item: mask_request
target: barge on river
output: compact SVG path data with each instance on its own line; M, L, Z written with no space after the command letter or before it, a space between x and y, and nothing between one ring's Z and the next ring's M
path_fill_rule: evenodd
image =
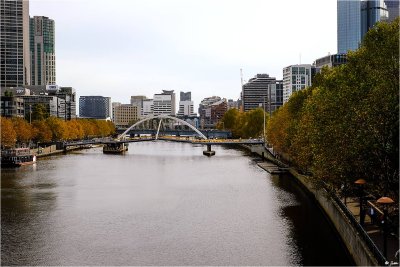
M21 167L19 166L34 164L36 161L36 155L32 154L29 148L14 148L12 149L6 149L1 151L1 167Z
M127 143L111 142L109 143L105 143L103 147L103 153L108 154L121 154L127 151L128 151L128 145Z

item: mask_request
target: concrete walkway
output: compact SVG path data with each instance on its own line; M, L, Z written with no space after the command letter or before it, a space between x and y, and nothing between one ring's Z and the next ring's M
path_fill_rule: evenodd
M383 229L380 224L381 220L378 219L374 222L372 221L370 216L366 214L363 228L368 234L377 247L383 254L384 248L384 238ZM399 248L399 241L398 237L396 237L394 233L390 233L387 237L387 260L390 262L398 262L400 259L395 259L395 255ZM360 219L360 213L359 198L347 198L346 206L357 220L359 223Z

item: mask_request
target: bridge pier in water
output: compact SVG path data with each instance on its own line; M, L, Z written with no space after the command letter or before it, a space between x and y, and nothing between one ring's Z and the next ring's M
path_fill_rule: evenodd
M211 144L207 144L207 150L203 151L203 155L210 156L211 156L215 155L215 151L212 151L211 148Z

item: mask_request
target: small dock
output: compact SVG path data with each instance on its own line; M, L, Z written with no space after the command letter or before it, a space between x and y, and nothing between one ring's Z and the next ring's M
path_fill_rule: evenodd
M286 173L288 171L287 168L282 168L278 166L271 162L258 162L257 165L268 172L268 173L273 174L277 174Z

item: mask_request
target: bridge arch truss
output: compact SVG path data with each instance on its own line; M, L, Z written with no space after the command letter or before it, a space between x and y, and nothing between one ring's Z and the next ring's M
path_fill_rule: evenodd
M187 126L191 129L195 131L200 137L206 140L207 140L207 137L192 125L185 121L178 118L163 114L159 114L161 115L152 115L141 120L137 122L132 125L126 130L123 133L119 135L117 139L121 140L130 130L144 122L149 121L153 119L161 119L159 120L166 119L170 119L183 124ZM158 137L160 127L158 127L156 136Z

